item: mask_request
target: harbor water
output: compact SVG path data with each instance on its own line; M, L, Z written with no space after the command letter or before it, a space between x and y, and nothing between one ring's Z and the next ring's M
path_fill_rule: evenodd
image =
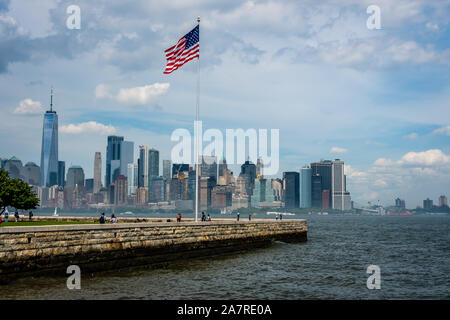
M9 284L0 286L1 299L288 299L292 300L303 299L450 299L450 215L384 216L344 215L297 215L285 218L303 218L308 220L308 241L304 243L288 243L276 242L268 247L225 255L177 261L158 268L137 267L111 271L100 271L94 274L84 274L81 268L81 290L69 290L66 285L66 278L54 277L31 277L19 279ZM381 289L367 289L367 280L370 275L367 271L369 264L380 267ZM272 219L276 217L265 216Z

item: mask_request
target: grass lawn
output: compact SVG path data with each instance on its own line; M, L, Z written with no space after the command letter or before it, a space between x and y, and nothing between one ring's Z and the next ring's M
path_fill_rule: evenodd
M98 224L98 222L76 221L33 221L31 222L27 220L16 222L15 223L13 218L12 222L10 219L7 223L3 221L0 225L0 227L10 227L31 226L36 226L53 225L57 225L78 224Z

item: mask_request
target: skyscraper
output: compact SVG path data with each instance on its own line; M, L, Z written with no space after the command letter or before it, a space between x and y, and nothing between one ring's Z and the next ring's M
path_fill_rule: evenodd
M138 169L138 187L142 187L146 189L148 193L149 172L149 155L148 146L142 145L143 146L139 146L139 150Z
M128 172L127 174L128 190L127 192L128 196L135 195L138 187L138 165L136 164L128 164Z
M325 190L329 190L331 195L332 189L332 161L328 160L322 160L322 161L309 164L312 170L312 175L318 175L321 177L320 180L321 188L320 190L312 188L312 197L313 201L312 205L315 207L322 207L322 192ZM313 183L318 183L318 178L313 178ZM329 202L329 206L332 205L330 196Z
M66 186L70 188L74 188L77 185L79 189L84 189L84 185L85 179L84 172L82 168L82 167L74 165L69 168L67 174L67 181Z
M438 200L439 206L440 207L448 207L448 203L447 198L445 195L441 195Z
M113 179L113 175L116 179L119 174L120 176L120 163L121 147L121 143L124 139L124 137L118 136L107 136L106 163L105 187L108 188L111 183L115 181ZM114 168L112 168L112 160L120 160L114 163Z
M217 158L214 156L207 156L203 155L200 164L200 176L203 177L209 177L214 178L216 182L218 181L217 176Z
M351 209L351 201L350 194L346 190L346 179L344 173L344 162L339 159L335 159L332 163L332 193L331 191L332 204L331 208L341 210L347 210Z
M114 205L117 206L126 205L127 201L127 178L123 175L119 175L115 181L114 184Z
M405 209L406 205L405 204L405 200L403 200L399 198L395 199L395 206L399 208Z
M311 201L312 207L317 208L324 208L323 204L326 202L326 206L324 207L328 208L330 203L329 196L330 190L322 190L322 176L318 174L312 174L311 181ZM328 194L328 196L325 201L323 197L323 196ZM326 191L328 193L323 193Z
M163 160L163 177L166 181L170 181L171 177L171 161L169 160Z
M39 186L41 177L40 170L39 166L38 166L33 162L28 162L23 168L23 173L24 181L30 184L35 186Z
M149 150L149 161L148 166L149 166L148 170L149 174L149 187L151 184L151 182L153 178L155 178L159 177L159 151L153 148Z
M300 171L300 207L303 208L308 208L312 207L312 169L309 167L303 167Z
M41 155L41 163L40 167L41 173L41 185L49 187L58 184L58 117L56 111L53 110L53 105L52 101L53 97L53 88L51 94L50 110L46 111L44 116L42 140Z
M94 180L93 193L98 193L100 190L102 186L101 183L101 152L95 152L94 163Z
M255 185L251 199L250 204L251 202L251 207L259 207L261 203L269 203L274 201L275 200L274 196L274 192L272 188L272 182L269 180L262 178L259 178L255 179Z
M283 172L283 195L285 204L285 208L299 208L299 172Z
M58 186L63 187L65 186L65 176L66 178L65 169L65 161L58 161Z
M262 158L258 158L257 160L256 169L256 176L263 177L263 162Z
M127 177L128 171L128 164L133 164L134 162L134 142L128 141L122 141L120 144L120 174L125 176L126 177ZM117 176L114 176L114 178L117 178ZM116 180L114 179L113 179L114 182Z
M222 177L224 177L226 174L227 169L227 165L225 157L223 157L223 159L219 161L219 165L218 167L219 173L218 171L219 178Z
M250 159L245 162L245 163L241 165L241 174L244 178L245 180L246 189L246 193L251 196L252 194L256 176L256 168L255 164L250 161Z
M433 200L432 200L428 198L425 200L423 200L423 208L426 210L431 210L433 207Z

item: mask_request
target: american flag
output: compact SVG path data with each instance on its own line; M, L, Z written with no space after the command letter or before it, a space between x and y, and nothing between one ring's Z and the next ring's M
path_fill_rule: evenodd
M179 40L177 44L164 51L166 54L167 63L164 74L169 74L176 70L187 62L195 58L199 58L199 24L194 29L181 38Z

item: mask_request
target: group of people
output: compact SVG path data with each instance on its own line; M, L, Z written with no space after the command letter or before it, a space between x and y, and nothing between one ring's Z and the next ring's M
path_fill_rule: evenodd
M211 221L211 218L209 213L208 213L207 217L203 211L202 210L202 215L201 220L202 222L207 221Z
M108 221L107 220L105 216L105 213L103 212L102 211L99 221L100 224L104 224ZM110 219L110 223L115 224L117 223L117 219L114 214L112 214Z
M240 214L241 213L237 212L236 219L238 222L240 219ZM248 217L249 221L251 221L252 216L251 212Z
M8 221L9 223L9 213L7 210L4 214L4 220L0 214L0 225L3 222L7 223ZM20 216L18 211L16 210L14 214L15 222L18 222L20 220ZM29 221L32 221L33 214L32 211L29 211Z

